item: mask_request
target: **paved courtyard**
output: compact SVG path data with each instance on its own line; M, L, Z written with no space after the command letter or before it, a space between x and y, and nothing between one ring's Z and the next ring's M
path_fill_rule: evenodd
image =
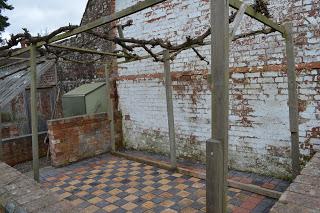
M75 205L83 209L87 212L151 212L205 212L205 181L200 179L188 176L132 161L108 155L98 157L80 162L61 168L46 168L41 171L41 184L45 187L55 192L63 198L70 201ZM228 189L228 211L237 213L244 212L261 213L269 211L276 201L276 200L249 192L231 188Z

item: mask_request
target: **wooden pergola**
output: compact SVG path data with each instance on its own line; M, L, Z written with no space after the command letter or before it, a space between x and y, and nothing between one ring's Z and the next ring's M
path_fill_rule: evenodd
M226 212L227 170L228 172L228 142L229 82L229 44L232 40L239 24L245 14L269 27L275 31L280 32L285 39L286 43L286 49L288 73L289 110L291 141L292 172L294 177L299 174L300 170L299 153L298 104L294 54L294 47L292 33L292 24L288 23L280 25L258 12L251 6L245 4L239 0L210 0L211 26L211 41L203 45L211 45L211 73L210 82L212 90L211 93L212 98L211 139L206 142L206 188L207 212L217 213ZM36 97L37 91L37 74L36 69L37 61L37 48L47 45L72 51L106 56L117 57L116 54L89 49L59 45L56 42L101 26L110 23L166 1L167 0L144 0L132 6L120 11L107 16L102 17L94 21L70 31L57 35L45 42L39 42L31 44L30 46L13 52L9 57L18 58L23 53L30 51L31 89L31 112L32 134L33 168L34 179L39 182L38 128L37 101ZM171 77L170 70L170 51L165 49L162 53L164 60L164 67L168 122L170 147L170 161L172 169L177 167L174 121ZM113 107L112 100L110 96L110 72L112 64L105 64L105 73L107 89L108 115L110 115L111 125L111 137L112 151L116 153L115 140L115 128L113 114ZM229 6L238 10L232 30L229 27ZM118 63L128 63L135 60L126 60ZM150 58L149 56L143 57L143 59ZM1 141L1 130L0 132L0 143ZM118 34L123 34L120 30Z

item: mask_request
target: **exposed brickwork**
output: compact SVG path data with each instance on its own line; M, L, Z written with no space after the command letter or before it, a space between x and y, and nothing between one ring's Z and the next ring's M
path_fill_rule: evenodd
M106 63L116 59L109 57L102 57L97 55L85 54L81 54L71 51L67 58L74 60L83 62L96 60L98 63L90 64L82 64L65 61L59 61L58 66L58 76L59 86L61 89L61 93L63 94L85 83L105 81L105 71L103 62ZM115 48L114 42L109 42L103 39L98 38L87 33L82 33L73 38L63 42L63 44L68 46L79 47L106 52L112 52ZM89 0L82 18L80 26L96 20L101 17L109 15L113 13L115 9L115 0ZM117 148L123 147L122 142L122 117L121 113L118 109L118 94L115 80L112 79L117 76L117 67L114 67L111 71L111 97L113 100L114 112L114 116L116 124L116 141ZM114 23L110 23L94 29L94 31L108 35L113 36L115 32L113 27ZM62 117L62 105L59 101L58 108L58 117Z
M4 139L2 142L3 157L3 161L7 164L11 166L13 166L27 161L32 160L32 139L31 135L26 135L22 136L8 139ZM42 157L46 156L46 155L48 148L48 144L43 142L45 138L46 134L47 133L40 133L38 138L39 150L39 156Z
M10 138L18 136L19 134L17 126L15 123L7 123L4 125L2 125L2 130L1 128L2 134L2 138Z
M95 81L99 81L103 80L104 76L104 70L103 65L99 63L95 64L82 64L65 61L58 62L58 78L60 82L60 86L63 92L67 92L74 88L79 86L85 83ZM110 52L114 49L114 45L111 43L93 36L87 33L81 33L75 37L62 42L65 45L76 47L80 47L89 49L93 49L101 51ZM110 14L114 11L114 2L105 0L89 0L82 18L80 25L84 25L96 20L102 16L106 16ZM99 59L100 56L88 54L81 54L74 52L70 52L67 58L74 60L81 61L91 61L95 59ZM111 30L112 24L107 24L102 27L99 27L93 30L103 33L111 36L114 32ZM111 59L107 57L103 57L101 61L107 61Z
M110 122L108 118L106 113L99 114L79 116L48 121L48 131L50 142L51 158L53 166L61 166L87 158L109 151L111 146L110 141Z
M40 184L36 183L35 181L14 169L6 164L1 162L0 165L0 171L2 171L0 175L0 188L1 192L0 201L0 212L9 212L32 213L40 212L55 213L76 213L83 212L82 210L77 208L68 201L64 200L54 193L48 190L41 188Z
M319 200L320 196L320 153L316 153L311 160L302 171L300 175L296 178L272 209L270 212L273 213L289 213L293 212L298 213L304 213L309 212L311 213L316 212L320 212L320 204Z
M287 79L286 73L285 42L279 33L274 33L267 35L261 35L238 40L231 45L230 65L231 69L230 80L230 141L229 152L230 164L232 168L285 177L290 176L290 144ZM132 63L121 66L117 83L120 100L120 107L123 114L124 140L127 147L164 153L168 153L169 146L166 114L165 91L163 79L163 65L150 59ZM319 17L320 6L319 1L310 1L270 0L270 11L275 20L281 23L287 20L293 20L299 90L300 134L301 150L304 155L308 155L313 152L314 144L319 140L319 136L316 132L319 125L319 109L320 39ZM184 51L172 62L174 106L178 156L200 160L204 161L205 153L205 142L210 136L210 92L207 82L208 65L198 59L193 51ZM195 36L203 32L209 27L209 1L193 0L171 0L124 19L123 23L132 18L135 27L126 28L124 32L125 36L146 39L157 37L169 39L173 43L182 43L188 35ZM246 16L240 27L241 33L261 29L262 25ZM116 10L118 11L138 2L138 0L116 0ZM200 53L210 59L210 46L198 48Z

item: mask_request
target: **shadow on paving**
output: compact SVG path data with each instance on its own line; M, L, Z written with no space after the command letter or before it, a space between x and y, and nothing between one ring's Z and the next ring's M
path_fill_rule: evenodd
M41 169L41 182L42 186L48 188L56 193L63 198L70 201L75 205L83 209L87 212L190 212L205 212L205 181L200 179L151 166L117 157L107 154L60 168L56 168L48 167ZM249 192L232 188L228 188L228 212L250 212L257 213L268 212L274 204L276 200ZM245 173L234 172L234 176L244 175Z

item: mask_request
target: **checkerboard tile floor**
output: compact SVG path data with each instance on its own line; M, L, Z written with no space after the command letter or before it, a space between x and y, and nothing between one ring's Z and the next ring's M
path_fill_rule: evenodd
M93 212L97 213L108 212L158 212L162 213L179 212L205 212L205 181L196 178L188 176L132 161L108 155L104 155L57 169L51 168L42 172L41 178L41 182L43 186L55 192L60 196L89 213ZM229 187L228 194L228 212L248 212L259 213L268 212L275 202L275 200L259 195Z

